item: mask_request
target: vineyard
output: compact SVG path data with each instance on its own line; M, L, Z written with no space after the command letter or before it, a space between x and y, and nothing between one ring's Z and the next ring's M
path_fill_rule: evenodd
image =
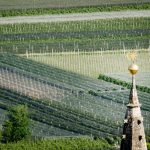
M50 53L40 54L32 53L27 55L23 55L29 59L46 64L47 65L53 66L59 68L88 76L93 78L98 78L99 74L108 74L108 76L111 76L117 78L117 73L119 77L124 79L125 74L128 78L128 82L131 78L127 69L126 69L130 63L131 62L127 59L126 54L129 50L123 51L119 50L121 51L99 51L93 52L95 51L89 52L85 52L59 53ZM146 80L150 77L148 72L150 69L149 62L150 64L150 54L148 50L144 50L141 52L137 52L138 54L137 62L140 68L140 73L141 74L136 77L141 79L138 80L138 84L144 85L144 83L148 86L150 85L148 81ZM119 75L123 75L120 77ZM139 80L141 80L140 82L139 84Z
M61 18L55 22L56 17L52 22L45 22L33 23L29 22L23 23L11 22L7 24L4 22L0 23L0 120L0 141L1 137L2 126L7 118L7 113L11 107L21 104L28 106L30 117L31 140L18 142L17 144L0 144L0 149L16 149L20 147L28 149L45 149L50 148L59 150L69 150L73 149L92 150L98 149L107 150L115 150L120 144L120 139L122 132L122 127L129 98L131 83L131 76L128 72L128 67L131 62L126 54L134 50L137 54L136 62L139 67L139 73L136 78L138 97L141 104L141 109L144 120L144 127L147 140L149 143L150 131L150 50L150 17L136 17L131 15L130 18L124 17L116 18L112 16L110 19L94 19L78 21L64 20L61 22L62 17L61 14L72 13L79 13L83 11L87 13L94 12L121 10L140 10L141 14L144 8L147 13L150 7L149 0L128 1L118 0L113 1L103 0L80 0L76 0L76 4L73 0L43 0L42 2L35 0L30 1L16 0L12 2L2 0L0 3L0 19L8 19L7 16L21 16L51 14L56 14ZM34 19L39 16L32 16Z
M0 30L2 34L0 36L0 51L14 53L32 60L46 64L54 67L96 78L98 77L100 73L106 74L114 73L127 72L126 68L128 67L129 62L126 57L127 51L132 48L137 49L139 57L138 62L142 73L150 71L149 64L150 60L149 53L149 32L150 18L128 18L126 19L117 19L99 20L87 21L65 22L46 23L30 24L16 24L0 25Z
M150 18L126 18L124 19L117 19L99 20L87 21L65 22L48 23L28 24L10 24L0 25L0 30L2 34L0 36L0 51L10 52L22 54L27 53L44 53L46 52L51 53L58 52L62 52L95 51L113 50L128 49L147 49L149 46L149 35Z
M0 69L1 80L0 80L2 88L1 89L1 107L7 109L9 106L17 104L27 104L30 109L31 113L31 119L50 125L54 127L69 131L67 135L86 135L104 137L112 135L112 136L116 135L117 136L121 134L122 128L122 122L125 112L128 101L129 90L120 86L101 81L87 77L48 66L14 55L5 53L0 55L1 71ZM142 105L142 111L145 118L145 124L146 134L149 135L150 134L149 115L150 115L149 100L150 94L141 92L139 92L139 98ZM49 95L51 95L51 98L52 99L48 99ZM62 132L58 132L59 137ZM62 135L67 134L63 131ZM53 93L56 97L52 97Z

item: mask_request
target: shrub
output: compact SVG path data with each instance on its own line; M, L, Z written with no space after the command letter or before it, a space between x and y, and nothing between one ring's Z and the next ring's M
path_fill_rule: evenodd
M29 117L28 110L27 106L23 105L20 105L13 107L9 110L8 115L8 120L5 121L3 125L2 136L2 141L5 143L12 142L16 142L23 139L27 138L30 134L29 121Z

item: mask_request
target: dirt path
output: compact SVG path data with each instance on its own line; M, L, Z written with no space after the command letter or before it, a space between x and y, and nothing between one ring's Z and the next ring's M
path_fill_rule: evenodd
M122 11L104 12L91 13L75 14L69 14L51 15L33 16L24 16L10 17L6 17L0 18L0 24L5 24L22 23L30 23L47 22L57 22L70 21L74 21L91 20L99 19L122 18L140 17L150 17L150 10L144 10L136 11L138 10L133 11L127 10L129 11Z

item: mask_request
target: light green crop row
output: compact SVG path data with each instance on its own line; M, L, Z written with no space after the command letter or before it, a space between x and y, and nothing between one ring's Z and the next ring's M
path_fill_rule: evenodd
M26 33L32 33L51 32L73 32L88 31L107 30L124 30L143 29L149 29L150 23L150 18L128 18L124 19L106 19L87 21L66 22L46 23L25 24L14 24L0 25L0 33L3 34L7 34Z

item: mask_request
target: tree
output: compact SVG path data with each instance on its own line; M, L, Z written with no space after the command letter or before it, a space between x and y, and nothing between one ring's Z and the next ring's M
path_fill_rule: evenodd
M3 126L2 135L2 141L6 143L9 142L16 142L20 140L25 139L31 135L29 134L31 134L29 125L30 123L29 115L27 106L25 105L17 105L19 106L15 106L10 109L8 113L8 120L5 121Z

